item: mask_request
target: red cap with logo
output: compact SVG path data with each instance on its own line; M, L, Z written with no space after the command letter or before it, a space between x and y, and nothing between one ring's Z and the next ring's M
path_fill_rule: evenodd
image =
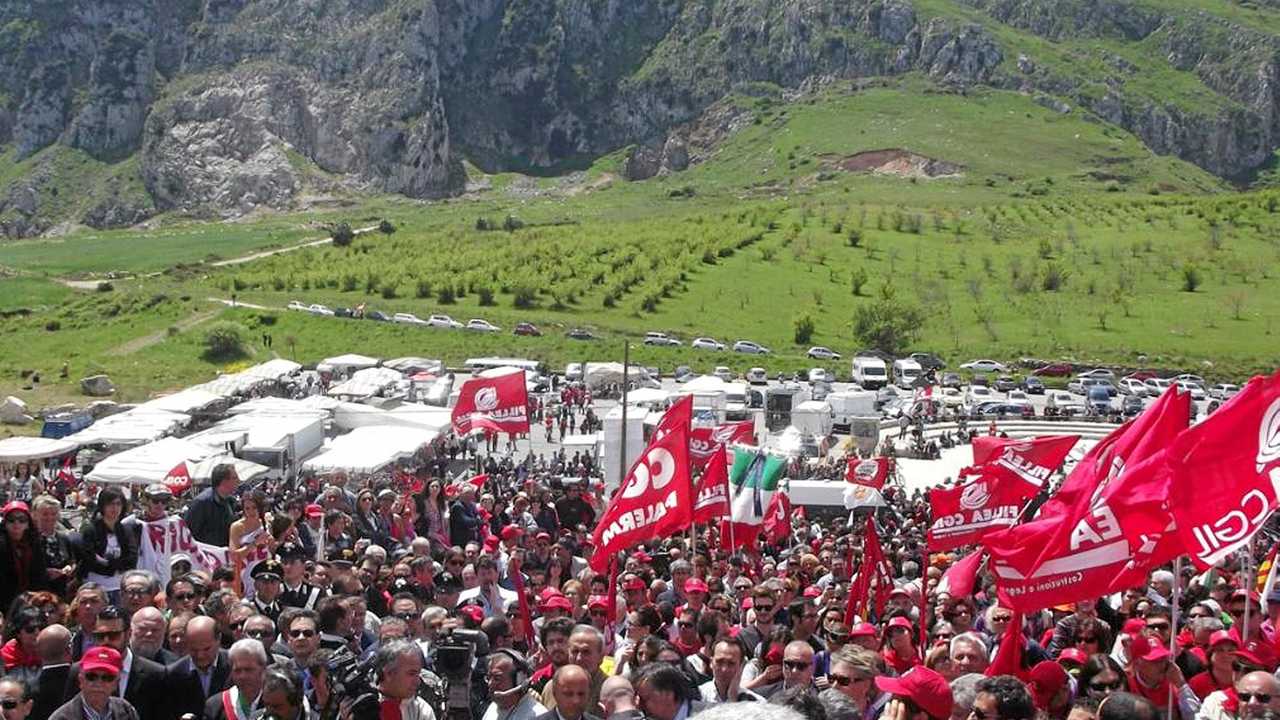
M709 592L706 582L699 578L691 577L684 582L684 593L700 592L705 594Z
M86 651L81 660L81 670L85 672L100 671L106 671L114 675L119 675L122 665L122 657L118 651L113 648L104 646L98 646Z
M910 698L914 703L936 720L944 720L950 717L953 704L953 695L945 678L935 671L921 666L916 666L900 677L879 676L875 678L875 685L882 691L898 696Z
M321 505L312 503L307 505L305 509L305 515L310 518L324 517L325 511Z

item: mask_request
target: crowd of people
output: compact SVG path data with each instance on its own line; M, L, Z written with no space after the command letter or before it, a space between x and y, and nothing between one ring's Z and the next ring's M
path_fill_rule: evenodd
M1207 573L1156 571L1147 583L1116 596L1064 604L1027 616L1018 628L986 575L970 595L952 596L938 588L943 573L959 555L924 551L930 511L924 494L889 485L877 517L880 541L896 576L883 608L851 617L847 601L864 549L863 523L813 512L782 541L732 553L723 552L714 526L631 549L610 574L590 570L592 529L609 501L591 457L561 453L524 456L454 440L415 466L378 478L318 477L248 486L229 464L215 468L210 484L177 498L165 484L147 486L130 498L118 487L80 488L88 512L77 528L67 527L66 501L42 485L0 507L0 605L4 610L0 704L5 720L271 719L430 720L447 717L501 720L685 720L694 714L740 720L1075 720L1170 717L1211 720L1280 717L1279 596L1254 592L1255 577L1218 568ZM226 548L231 562L208 568L184 553L165 558L166 567L145 567L139 552L145 526L178 516L199 542ZM596 423L589 397L547 412L555 423ZM1005 637L1021 646L1015 667L998 655Z

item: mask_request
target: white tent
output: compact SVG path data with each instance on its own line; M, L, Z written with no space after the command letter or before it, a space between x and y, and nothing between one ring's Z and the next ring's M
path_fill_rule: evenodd
M233 406L226 411L230 415L241 415L253 413L292 414L299 413L322 413L327 414L328 410L302 400L298 400L274 397L260 397Z
M277 380L297 372L302 367L299 363L281 358L273 359L246 369L239 374L249 377L256 377L268 380Z
M586 363L584 376L587 386L594 388L606 385L621 383L624 371L624 364L615 362L604 362L600 363ZM645 368L637 365L631 365L627 370L627 379L641 387L659 387L658 383L651 378Z
M76 442L63 439L56 439L36 437L12 437L0 439L0 462L6 463L45 459L60 456L74 451L79 447Z
M268 471L267 467L237 458L227 453L199 444L176 438L164 438L157 441L115 454L98 463L85 479L92 482L119 484L145 485L160 482L181 463L186 462L191 479L197 482L210 479L213 468L220 464L229 463L236 467L238 477L244 482Z
M357 354L350 353L325 359L317 365L317 369L323 371L327 370L342 374L351 371L379 366L380 359Z
M137 409L156 410L187 414L206 408L211 405L222 400L223 396L198 388L190 388L175 393L151 400L139 405Z
M664 390L652 388L640 388L627 393L627 402L632 405L660 403L667 401L672 393Z
M400 372L386 368L371 367L356 371L351 378L330 388L326 394L337 398L342 396L360 398L368 397L378 394L385 389L395 385L404 379Z
M720 378L712 375L702 375L690 380L682 385L680 389L681 394L690 394L702 392L727 392L727 383Z
M438 375L444 372L444 363L440 360L436 360L417 357L404 357L385 361L382 366L407 374L412 374L420 372L425 372Z
M378 426L374 427L360 427L345 435L337 437L321 452L303 463L304 469L319 473L342 471L363 474L375 472L402 458L410 456L437 437L438 433L420 428Z
M89 427L64 438L81 446L97 444L110 445L138 445L169 435L190 423L190 416L183 414L164 411L136 408L131 410L101 419Z

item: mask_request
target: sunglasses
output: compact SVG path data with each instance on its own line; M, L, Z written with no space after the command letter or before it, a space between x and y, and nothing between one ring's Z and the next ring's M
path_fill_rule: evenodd
M753 606L753 608L758 614L764 612L762 613L772 612L774 608L772 605L764 605L762 606Z
M1099 692L1104 691L1113 691L1118 690L1124 685L1123 681L1119 679L1111 683L1095 682L1091 682L1089 686L1090 690Z
M831 641L837 643L845 643L849 641L850 635L846 634L829 633L828 636Z
M146 588L126 588L122 590L123 594L133 597L139 597L148 595L150 591Z
M1162 623L1155 623L1147 624L1146 628L1150 630L1163 631L1170 629L1170 624L1161 622Z
M267 630L260 629L256 630L248 631L244 634L249 638L261 640L273 636L273 633Z
M21 628L21 632L28 633L39 633L42 629L42 627L38 625L29 625Z
M291 638L309 638L313 637L317 634L314 630L306 629L296 629L289 632Z
M832 684L837 686L844 687L863 681L866 678L851 677L834 674L829 674L828 677Z
M678 624L680 628L687 629L694 627L694 623L687 621L679 621Z
M116 675L108 673L89 672L84 675L86 681L98 683L106 683L114 681L116 679Z
M1271 702L1273 695L1266 693L1245 692L1237 691L1237 695L1240 701L1244 703L1255 702L1263 704L1267 704Z
M1011 621L1012 617L1011 615L994 615L991 619L991 623L996 623L1007 622Z
M407 622L412 622L418 619L418 617L415 613L405 612L403 613L399 613L394 616L398 618Z
M100 643L122 637L124 633L124 630L117 630L113 631L95 631L93 634L94 638Z
M783 664L784 668L796 671L802 671L812 666L811 662L797 661L790 661L784 660Z
M21 700L5 699L0 701L0 708L7 710L15 710L22 702L26 702L26 700Z
M180 593L173 596L172 597L173 600L181 602L189 601L195 598L197 596L193 593Z
M13 514L3 519L5 523L26 525L30 523L30 519L25 516Z

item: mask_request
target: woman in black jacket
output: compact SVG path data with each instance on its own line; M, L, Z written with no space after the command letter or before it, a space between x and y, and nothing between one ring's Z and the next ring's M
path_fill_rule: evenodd
M0 611L7 613L15 598L23 592L50 589L44 556L29 508L23 501L10 501L0 511L3 522L3 530L0 534Z
M108 594L113 603L119 603L122 574L136 567L139 553L136 537L120 522L127 510L127 502L123 493L118 487L109 486L102 489L97 496L94 516L82 525L80 532L79 559L78 569L81 579L98 583Z

